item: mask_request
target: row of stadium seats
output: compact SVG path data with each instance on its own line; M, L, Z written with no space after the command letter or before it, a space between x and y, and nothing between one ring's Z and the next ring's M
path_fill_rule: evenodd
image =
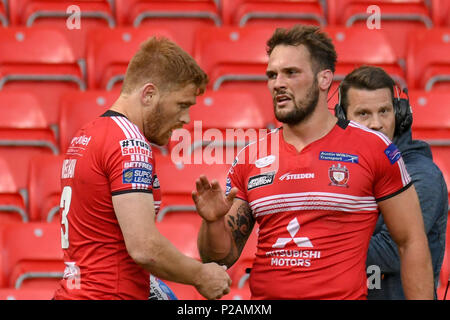
M73 89L83 91L87 89L106 90L116 90L120 88L129 61L143 40L154 34L166 36L183 46L191 53L210 78L209 90L217 90L224 87L234 87L260 94L264 92L269 99L266 84L265 70L268 59L265 49L265 43L273 31L273 27L228 27L199 29L193 38L186 37L173 27L155 28L95 29L85 37L76 38L72 33L49 28L10 28L0 29L0 91L24 91L36 94L44 107L44 115L50 124L56 123L58 115L57 109L60 97L66 92ZM337 87L340 80L355 67L364 64L377 65L384 68L398 83L401 87L431 91L444 91L450 89L450 55L442 54L450 51L450 28L427 30L410 34L405 60L395 52L395 44L389 40L387 31L362 28L331 27L324 29L332 38L338 53L338 58L333 89Z
M332 25L339 24L347 26L365 22L372 12L368 7L376 5L381 15L381 19L389 22L394 20L405 22L410 25L437 26L450 26L448 1L444 0L305 0L128 0L83 0L79 1L59 0L48 1L36 0L1 0L0 5L0 26L21 25L32 26L42 24L56 24L68 16L67 8L73 5L79 6L82 18L93 22L98 25L120 26L125 25L141 26L145 24L159 23L163 21L188 20L200 24L241 26L250 24L275 23L281 25L288 21L296 20L304 23L322 25Z

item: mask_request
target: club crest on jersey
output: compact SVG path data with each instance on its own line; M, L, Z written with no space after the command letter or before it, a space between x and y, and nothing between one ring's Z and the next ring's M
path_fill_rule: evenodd
M255 176L250 177L248 181L248 191L249 191L256 188L272 184L274 180L275 172L268 172L270 173L266 173Z
M330 167L328 171L329 177L331 181L330 185L336 186L347 187L348 187L347 182L348 184L349 176L349 170L344 166L342 167L340 163L336 165L338 166L333 165Z

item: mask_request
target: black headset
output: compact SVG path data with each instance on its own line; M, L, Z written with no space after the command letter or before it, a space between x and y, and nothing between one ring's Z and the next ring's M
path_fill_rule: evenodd
M407 131L411 128L413 119L412 112L409 101L408 90L406 87L402 90L407 97L407 99L401 98L398 91L398 87L395 84L394 89L398 96L393 98L393 106L395 117L395 127L394 138L402 134ZM338 90L338 94L339 100L334 109L335 111L335 116L340 119L347 120L346 113L344 109L341 105L341 85L339 85Z

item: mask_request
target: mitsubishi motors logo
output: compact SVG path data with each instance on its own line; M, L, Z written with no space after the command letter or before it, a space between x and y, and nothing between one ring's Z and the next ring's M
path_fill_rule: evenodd
M272 247L275 248L284 248L289 242L294 241L295 244L299 247L313 247L312 243L310 242L309 238L305 237L295 237L299 231L300 229L300 225L296 217L289 222L287 229L290 235L290 238L278 238L276 242Z

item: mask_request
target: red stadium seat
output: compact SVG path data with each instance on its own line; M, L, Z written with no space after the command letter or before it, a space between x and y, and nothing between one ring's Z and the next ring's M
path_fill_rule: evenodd
M399 58L386 36L386 32L379 30L369 30L364 27L353 27L349 28L343 27L328 27L323 29L331 38L335 47L338 56L334 81L341 81L349 73L354 69L362 65L375 65L384 68L402 88L406 86L406 76L404 71L399 63ZM361 45L361 39L364 39L364 45Z
M172 25L171 26L141 27L137 28L127 27L112 29L96 29L88 34L87 57L88 79L89 88L94 89L111 90L120 88L129 62L140 46L142 42L153 36L165 36L178 44L189 53L192 51L192 39L184 35L183 30Z
M27 213L25 200L20 193L19 189L16 185L15 181L8 163L3 157L0 157L0 225L11 222L28 222L29 218Z
M49 149L55 153L59 152L54 133L51 129L42 110L42 105L35 95L27 92L6 92L0 91L0 146L35 146Z
M149 26L158 27L172 25L182 30L186 37L191 37L198 26L221 26L221 19L216 1L212 0L115 0L118 24L123 25L127 25L136 27Z
M60 141L59 142L61 153L65 153L69 145L71 140L79 129L85 124L103 114L106 110L110 108L115 101L119 97L119 92L115 91L89 90L85 92L70 92L62 96L60 103L59 132Z
M409 40L407 59L407 74L408 84L410 88L430 90L439 90L448 91L450 88L450 55L445 53L450 52L450 28L433 28L432 30L428 30L412 34Z
M8 288L0 288L0 300L50 300L53 298L55 290L50 288L51 289L31 288L20 289Z
M116 25L114 16L113 7L114 0L80 0L76 1L64 0L15 0L10 2L11 25L16 26L23 26L35 28L36 26L45 27L58 30L64 33L70 40L78 56L84 56L85 52L85 43L86 33L93 28L104 27L108 27L112 28Z
M250 91L270 101L271 99L267 86L267 78L265 74L268 58L266 51L266 42L271 36L274 31L274 26L251 26L242 28L225 26L220 28L203 28L199 29L196 35L194 49L194 56L199 64L208 75L210 79L209 87L215 90L224 87L232 87L239 88L243 91Z
M228 25L241 26L259 24L268 24L279 27L288 27L298 23L318 25L322 26L326 25L326 20L323 9L319 0L298 0L294 1L290 0L222 0L222 13L224 24Z
M443 145L450 145L450 92L432 91L411 90L409 94L411 107L413 112L413 122L412 126L413 138L425 140L430 144L434 146Z
M62 277L64 268L63 257L60 241L60 226L56 224L30 222L25 224L21 223L4 226L2 234L3 252L3 259L2 263L3 277L0 281L2 287L27 288L55 289Z
M50 149L46 148L31 146L0 146L0 156L7 162L14 180L19 191L24 191L26 195L28 173L29 165L31 158L38 155L47 154L51 155L54 154ZM25 194L25 198L27 197Z
M433 22L435 27L450 27L450 2L447 0L431 0L431 13Z
M274 120L273 106L271 101L258 99L258 95L253 95L234 88L222 89L215 91L208 91L203 95L198 97L196 105L190 108L190 112L191 122L184 127L191 132L194 128L194 121L202 121L202 126L207 129L212 128L224 129L233 128L240 128L244 129L253 128L265 128L272 125Z
M398 49L397 54L403 58L407 44L407 35L421 29L432 28L433 24L431 17L430 9L427 5L426 0L327 0L328 21L330 26L339 25L349 27L359 26L367 28L373 29L378 27L382 30L386 31L389 39L395 45L394 49ZM374 16L379 12L379 26L374 23Z
M29 160L33 155L45 153L46 154L56 154L59 152L56 140L53 132L50 128L41 108L42 104L37 99L35 95L25 92L8 92L0 91L0 154L8 164L15 181L17 188L22 188L26 189L26 184Z
M70 40L66 33L58 30L44 27L40 28L12 27L8 28L0 28L0 91L16 91L33 93L39 97L45 116L50 124L56 123L58 112L58 100L63 91L74 89L85 90L84 72L82 60L75 43Z
M60 183L62 165L64 157L63 155L41 155L31 159L30 163L28 183L29 205L29 211L30 220L34 221L51 222L57 222L60 220L54 217L59 214L61 188Z
M113 28L115 24L112 8L113 1L109 0L80 0L76 1L62 0L15 0L9 2L9 8L12 26L25 26L29 27L37 25L42 25L60 28L65 28L72 23L70 17L74 11L67 9L76 4L80 11L81 28L87 28L93 25L101 26L106 25Z
M164 220L156 224L156 225L160 233L170 241L179 251L185 255L195 259L200 260L200 258L197 247L197 241L198 229L194 226L181 220L175 221Z
M256 141L261 132L267 133L266 128L273 128L275 124L272 102L270 98L266 99L256 94L243 91L237 88L226 88L215 91L209 91L205 94L197 98L197 104L191 108L190 112L191 122L184 126L185 131L179 131L173 135L170 145L171 151L175 145L185 148L187 143L191 143L190 153L195 152L195 148L204 147L214 140L214 145L209 146L218 148L223 147L237 148L239 150L251 141ZM224 158L223 163L231 164L236 156L237 150L233 157L227 160ZM182 138L187 138L178 143L178 133L183 133ZM227 150L223 149L224 157ZM188 137L183 136L189 132Z
M211 181L214 179L218 181L223 190L225 188L226 178L229 169L229 165L225 164L216 164L212 165L202 164L174 164L171 160L171 156L156 156L156 171L161 189L162 201L160 210L157 216L157 221L167 223L181 221L188 223L198 229L201 223L201 219L197 212L191 195L193 190L195 190L195 181L203 174Z

